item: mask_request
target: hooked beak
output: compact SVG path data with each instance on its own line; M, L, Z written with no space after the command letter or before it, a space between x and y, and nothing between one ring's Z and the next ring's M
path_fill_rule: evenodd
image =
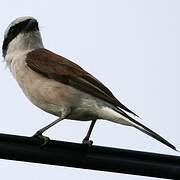
M24 30L27 32L32 31L39 30L38 24L37 20L33 19L31 19L25 27Z

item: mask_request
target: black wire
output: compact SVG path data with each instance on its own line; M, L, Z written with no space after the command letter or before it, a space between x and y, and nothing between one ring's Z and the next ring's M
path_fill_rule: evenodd
M94 146L90 147L87 145L67 142L57 141L49 141L47 145L41 147L42 141L39 139L28 137L19 136L3 134L0 134L0 158L3 159L17 160L22 161L40 163L56 165L73 167L105 171L138 175L163 178L170 179L180 179L180 157L176 156L165 155L145 152L136 151L105 147L98 146Z

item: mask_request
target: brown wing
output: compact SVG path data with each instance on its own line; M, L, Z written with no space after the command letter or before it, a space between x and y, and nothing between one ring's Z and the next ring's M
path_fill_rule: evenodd
M68 85L72 86L80 90L92 95L105 101L113 105L118 108L120 108L136 116L138 116L130 110L117 100L108 88L106 87L98 80L90 74L81 68L81 67L67 59L52 52L46 49L37 49L28 53L26 60L27 65L32 69L37 72L40 73L49 78L51 78L64 83Z

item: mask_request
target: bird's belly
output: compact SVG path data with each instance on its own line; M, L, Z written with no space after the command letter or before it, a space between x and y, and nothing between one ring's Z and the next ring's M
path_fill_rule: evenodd
M27 66L24 62L20 63L20 60L18 63L14 62L11 66L11 70L13 75L26 96L32 103L45 111L57 116L60 116L61 113L63 108L71 108L74 104L78 102L78 96L72 87L68 86L64 84L51 79L49 79L45 77L40 74L35 72L28 67Z
M97 119L97 115L99 107L96 98L92 97L92 96L82 92L79 90L52 79L49 79L40 74L33 71L26 65L24 61L16 60L11 65L11 70L13 75L26 96L32 103L43 110L56 116L60 116L64 108L68 108L72 110L68 117L69 119L82 120L88 120Z
M29 68L23 60L17 59L16 61L12 62L11 66L11 70L13 75L16 79L19 85L28 99L35 105L43 110L56 116L60 116L63 109L67 108L71 110L71 112L68 118L78 120L88 120L97 119L99 116L101 107L106 102L103 102L97 98L94 97L79 90L52 79L47 78L40 74L35 72Z
M99 116L101 109L102 105L103 105L102 101L97 98L94 97L86 93L82 92L78 90L76 91L79 91L80 96L79 94L80 99L78 105L73 108L69 117L71 119L75 119L84 121L89 120L95 120L99 118L101 116Z

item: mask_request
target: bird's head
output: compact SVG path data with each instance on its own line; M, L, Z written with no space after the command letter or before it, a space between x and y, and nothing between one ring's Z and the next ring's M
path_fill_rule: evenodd
M4 39L2 49L2 53L4 58L5 58L7 54L14 53L17 51L29 50L43 47L43 45L41 37L37 20L32 17L28 16L23 16L25 17L20 17L11 22L9 26L7 28L4 35Z

